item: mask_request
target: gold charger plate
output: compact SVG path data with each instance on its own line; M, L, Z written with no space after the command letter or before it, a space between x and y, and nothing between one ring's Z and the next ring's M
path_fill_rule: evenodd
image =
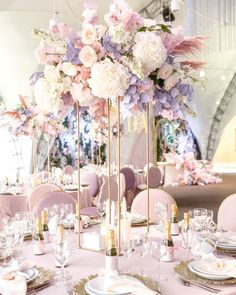
M143 277L143 276L136 274L126 273L123 275L128 275L133 277L141 281L145 286L154 291L159 290L159 287L157 283L152 279L147 277ZM98 274L94 275L92 275L84 279L83 279L74 286L74 288L73 288L76 295L88 295L88 294L85 290L85 286L87 282L94 278L98 276Z
M147 226L147 220L144 221L139 223L132 223L134 224L131 223L132 228L133 227L142 226ZM154 224L154 221L153 220L149 220L149 225L150 225Z
M225 280L212 280L203 278L191 272L188 267L188 263L191 261L182 261L174 267L174 271L178 274L183 278L189 280L191 280L202 283L218 285L225 285L236 284L236 278L233 278Z
M53 271L46 269L42 267L36 267L39 272L39 275L31 282L27 285L27 292L34 290L51 282L53 278L54 274Z

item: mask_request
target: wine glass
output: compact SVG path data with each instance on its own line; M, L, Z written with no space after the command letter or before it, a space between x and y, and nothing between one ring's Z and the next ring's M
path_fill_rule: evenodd
M127 258L127 266L126 270L127 274L129 272L130 258L131 254L134 249L133 248L133 242L131 238L127 239L122 239L122 248L124 253Z
M11 255L11 262L14 262L14 255L15 237L15 230L14 226L15 218L11 217L6 217L2 219L3 227L3 231L6 236L6 238L7 248L10 249Z
M164 278L160 275L160 263L161 257L165 255L166 253L162 252L164 251L164 249L163 247L161 252L161 247L162 243L161 239L154 239L156 240L152 240L151 243L150 248L152 257L157 261L157 282Z
M106 202L102 201L100 202L98 202L97 205L97 209L101 219L102 219L102 218L106 212Z
M195 233L203 239L205 239L206 232L207 216L207 209L203 208L198 208L194 209L194 229Z
M144 243L146 243L147 239L147 233L136 233L133 237L133 248L141 258L141 273L143 276L143 267L144 257L145 257L147 253L146 248L147 250L147 245ZM145 244L145 247L144 245Z
M59 240L55 237L54 242L54 247L53 245L54 250L54 254L55 262L56 266L61 268L59 273L55 276L55 280L57 284L65 284L70 277L65 271L65 267L68 262L68 258L69 258L71 252L71 248L70 241L68 233L64 231L63 235L63 239Z
M62 224L63 224L63 219L65 219L65 205L64 204L60 204L58 210L59 208L59 223Z
M73 222L73 205L71 204L65 204L65 208L66 220L68 222L69 228L69 232L71 229L71 225Z

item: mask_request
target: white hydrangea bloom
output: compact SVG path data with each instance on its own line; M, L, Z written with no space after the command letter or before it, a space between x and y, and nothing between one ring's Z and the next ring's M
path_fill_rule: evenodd
M109 98L114 100L120 96L124 96L124 94L129 85L129 82L131 75L129 72L127 67L117 62L113 62L109 59L105 59L104 61L94 64L91 69L91 77L88 81L90 87L93 95L100 98L109 99Z
M111 37L111 41L116 44L129 44L132 40L132 34L131 36L130 32L125 31L125 30L122 24L121 24L114 26L110 26L109 29L109 34Z
M135 37L134 42L135 40L135 44L133 48L133 54L135 63L137 64L139 68L143 68L144 70L145 75L149 75L150 73L158 68L160 68L165 61L167 57L167 51L163 44L162 40L159 36L152 32L146 32L138 32Z
M50 83L43 77L39 79L35 85L34 90L34 95L35 101L37 105L38 110L42 112L48 112L49 110L55 114L57 114L59 111L61 107L61 103L60 94L62 93L63 89L63 84L61 83Z

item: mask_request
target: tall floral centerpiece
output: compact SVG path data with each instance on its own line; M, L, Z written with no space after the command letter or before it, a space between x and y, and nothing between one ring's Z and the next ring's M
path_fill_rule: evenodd
M42 111L49 108L62 116L67 111L67 106L76 103L78 113L81 106L85 106L94 118L101 129L107 129L108 144L110 143L111 119L111 108L117 108L118 135L119 139L120 112L124 119L138 112L149 111L150 106L153 106L154 114L170 119L175 119L184 116L185 111L193 113L187 104L193 97L193 83L199 80L195 77L195 70L202 66L201 62L186 60L186 56L197 52L202 49L203 37L185 37L179 28L175 29L162 24L158 24L155 20L145 19L138 13L132 10L124 0L115 0L110 7L109 11L104 17L107 26L99 25L96 13L96 6L93 2L89 1L84 4L82 28L79 33L61 22L54 22L47 31L35 29L33 35L41 39L40 44L36 51L36 58L40 64L44 66L44 71L33 74L34 91L37 104L41 107ZM110 168L110 148L108 148L108 160ZM147 137L149 142L149 132Z
M14 109L5 111L2 115L4 115L8 117L10 121L10 132L15 136L22 136L20 135L30 136L32 139L32 154L31 167L32 173L34 177L33 182L37 182L36 180L38 171L39 161L40 160L38 156L39 153L38 148L39 141L42 135L46 138L49 144L49 138L55 137L63 130L62 119L61 117L50 112L41 112L37 104L27 97L19 96L19 102Z

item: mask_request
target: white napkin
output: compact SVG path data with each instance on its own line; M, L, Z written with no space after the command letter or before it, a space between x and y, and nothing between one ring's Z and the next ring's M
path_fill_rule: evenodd
M157 293L150 289L145 286L142 282L134 278L122 276L119 276L110 278L112 277L107 278L105 288L107 292L114 292L131 293L134 295L144 295L142 294L149 295L154 295Z
M6 279L2 276L0 278L0 290L2 295L25 295L27 290L27 286L25 277L20 275L15 274L12 278Z
M206 257L207 256L213 254L214 250L214 247L209 243L208 242L199 240L195 235L192 236L191 247L191 253L196 256Z
M202 260L201 262L202 268L203 270L219 274L220 275L228 275L228 276L236 278L236 261L231 259L220 259L213 256Z

